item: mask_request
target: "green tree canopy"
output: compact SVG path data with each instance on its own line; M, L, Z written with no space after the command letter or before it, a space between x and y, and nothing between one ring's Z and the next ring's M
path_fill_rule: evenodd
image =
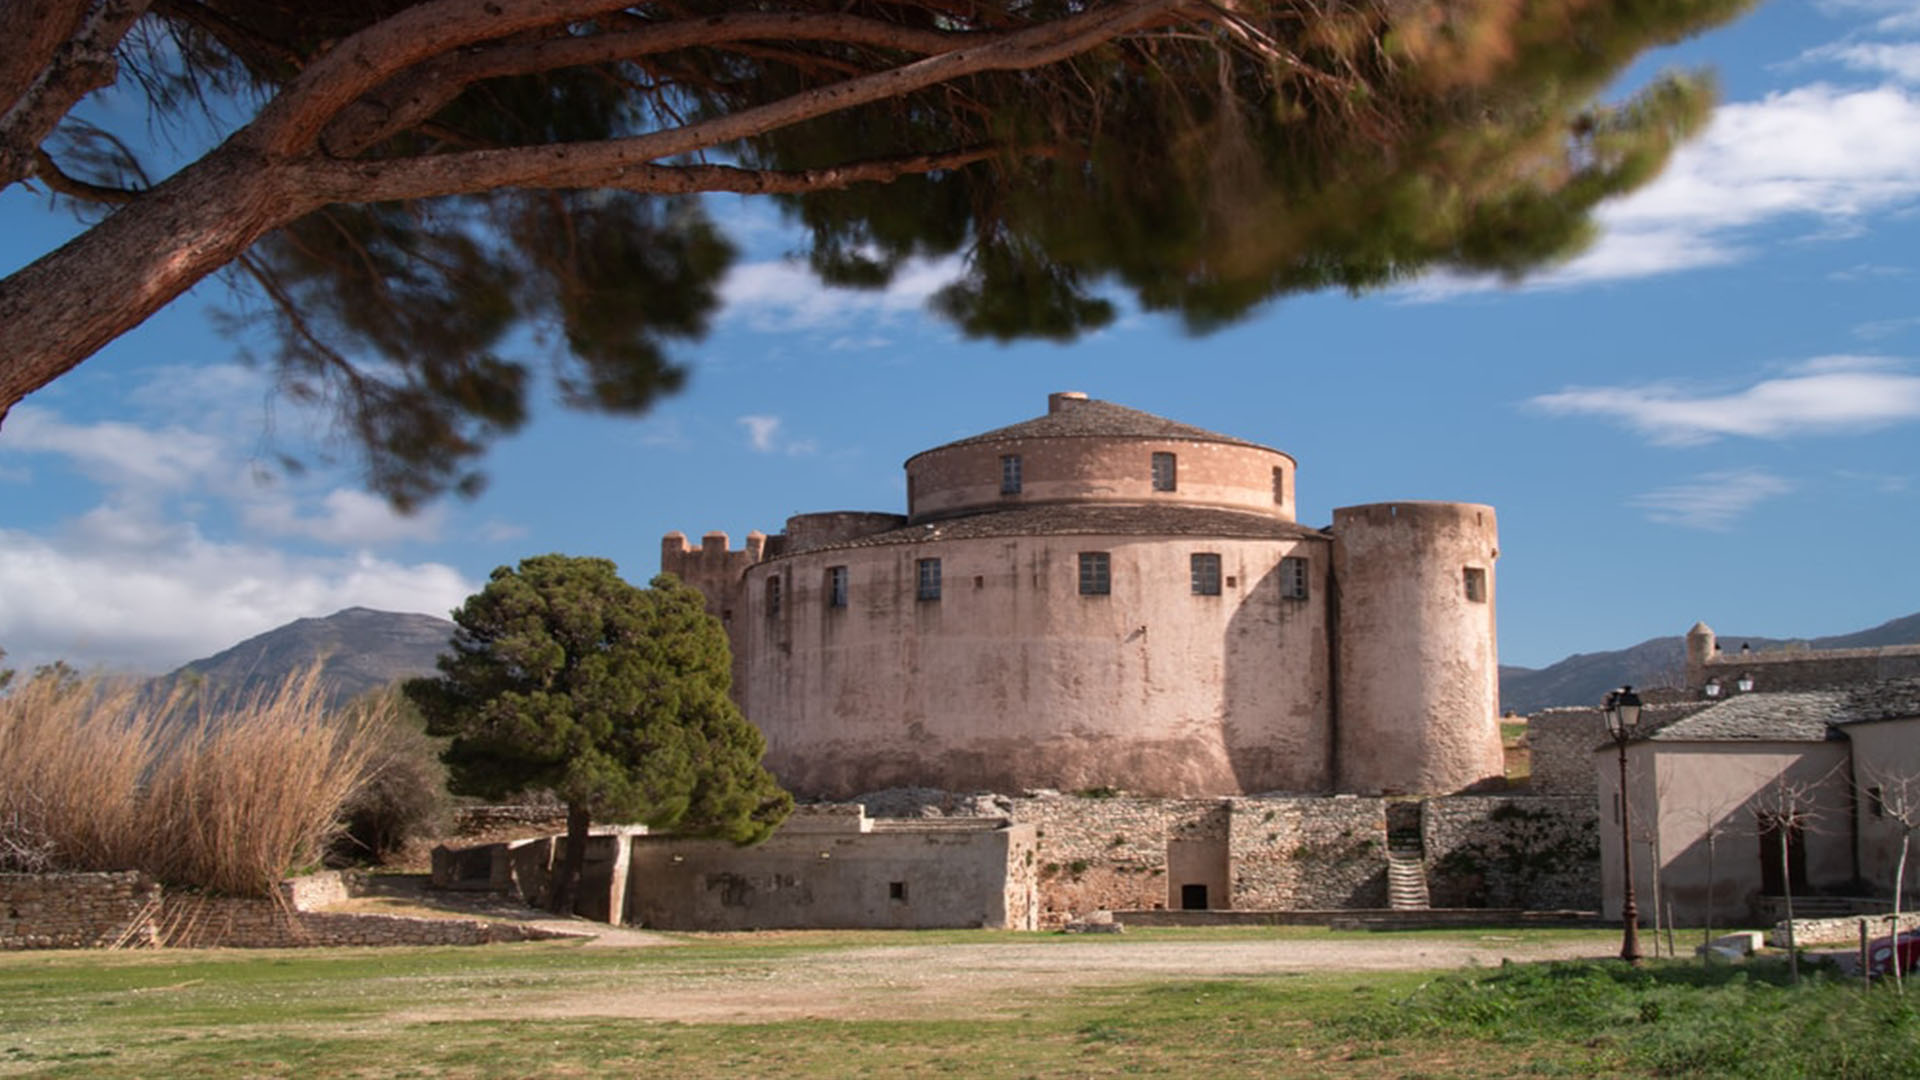
M0 186L31 181L105 217L78 239L0 282L0 414L207 275L228 267L256 290L277 331L279 371L291 392L334 403L366 456L369 483L401 505L480 482L471 464L491 438L524 422L528 367L504 345L517 326L545 331L567 404L632 414L681 383L670 346L703 334L734 251L706 217L700 192L773 196L810 234L812 266L832 284L873 288L912 255L960 255L966 269L934 306L973 336L1067 338L1110 321L1117 294L1206 330L1288 292L1333 287L1363 290L1443 267L1516 275L1567 256L1591 239L1593 207L1650 179L1711 104L1704 76L1664 77L1624 105L1596 105L1595 96L1639 53L1735 16L1752 0L966 0L681 0L27 0L7 10L8 50L0 50ZM164 125L210 101L254 103L218 148L158 184L127 144L71 115L82 94L118 79L138 81Z
M455 792L491 798L528 790L550 790L569 808L569 851L552 900L560 908L577 878L589 819L629 822L748 844L762 840L786 817L792 801L761 765L765 741L730 699L730 654L724 630L705 610L701 593L664 574L643 591L621 580L612 561L551 554L495 569L488 584L452 614L458 628L435 678L413 680L405 690L427 718L429 734L454 737L444 756Z

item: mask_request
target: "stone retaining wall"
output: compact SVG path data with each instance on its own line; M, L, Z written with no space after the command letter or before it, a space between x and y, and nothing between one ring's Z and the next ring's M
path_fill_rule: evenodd
M156 915L163 899L160 886L138 871L50 875L0 874L0 950L56 948L150 947L157 943Z
M349 879L332 872L283 882L279 899L216 897L187 892L166 893L159 884L139 872L32 875L0 875L0 949L149 947L244 948L386 945L467 945L573 936L567 933L511 923L306 910L342 901L352 893Z
M1452 796L1425 800L1423 808L1423 843L1431 902L1435 908L1514 907L1542 910L1591 910L1599 908L1600 895L1598 812L1591 796Z

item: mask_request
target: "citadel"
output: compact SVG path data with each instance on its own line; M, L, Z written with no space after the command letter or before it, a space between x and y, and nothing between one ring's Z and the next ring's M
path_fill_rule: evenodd
M777 536L751 532L737 551L724 533L708 532L696 549L677 531L664 537L660 567L699 588L728 631L735 658L735 697L768 739L767 767L796 795L834 799L894 786L996 792L1114 790L1161 798L1290 793L1437 796L1501 776L1494 610L1497 527L1492 507L1456 502L1399 502L1343 507L1323 529L1295 521L1296 461L1284 452L1070 392L1051 394L1045 415L926 450L906 460L907 513L837 511L794 515Z

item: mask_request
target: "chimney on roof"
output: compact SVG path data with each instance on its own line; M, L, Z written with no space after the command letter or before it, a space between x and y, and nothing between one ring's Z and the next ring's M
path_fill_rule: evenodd
M1057 413L1078 403L1084 402L1089 399L1084 392L1068 391L1049 394L1049 414Z

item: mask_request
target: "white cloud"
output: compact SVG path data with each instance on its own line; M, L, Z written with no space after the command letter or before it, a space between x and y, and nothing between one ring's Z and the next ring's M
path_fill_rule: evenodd
M322 496L316 512L304 513L296 499L268 491L242 505L242 517L248 526L270 535L306 537L329 545L353 548L382 545L403 541L431 541L439 538L447 514L444 504L432 504L408 516L395 511L387 501L359 490L336 488Z
M1900 335L1915 327L1920 327L1920 316L1878 320L1861 324L1853 327L1853 333L1864 340L1877 341Z
M9 415L0 449L62 456L95 482L115 488L172 491L186 488L222 467L222 442L212 435L176 426L155 430L116 421L72 425L50 410L21 404Z
M87 670L96 666L157 672L212 653L296 618L325 615L352 605L444 615L475 589L458 571L438 563L405 564L362 554L305 558L255 544L211 542L192 525L156 522L103 506L73 523L57 540L0 528L0 645L8 649L10 666L29 666L61 657Z
M1821 83L1770 94L1762 100L1720 106L1702 136L1677 151L1665 173L1644 189L1595 212L1603 234L1592 249L1559 268L1526 280L1527 289L1565 288L1729 264L1750 257L1761 248L1758 230L1795 220L1813 221L1828 236L1858 231L1874 215L1895 213L1920 200L1920 92L1893 86L1849 90ZM1409 300L1428 301L1502 286L1498 278L1437 275L1404 291Z
M1920 82L1920 43L1855 42L1834 44L1820 47L1803 54L1805 59L1835 62L1856 71L1889 76L1905 82Z
M912 259L903 265L884 289L853 289L826 286L798 259L742 263L733 268L720 289L726 306L722 318L742 318L753 331L788 332L799 330L862 328L920 310L934 293L960 276L962 269L959 258L934 260Z
M1592 415L1610 419L1649 436L1656 443L1675 445L1699 444L1727 436L1778 438L1806 434L1841 434L1870 430L1920 418L1920 377L1892 369L1890 362L1877 357L1820 357L1781 377L1766 379L1744 389L1721 393L1703 393L1670 382L1628 387L1575 387L1530 399L1530 406L1557 415Z
M501 543L521 539L529 535L530 530L524 525L516 523L491 519L482 524L479 531L480 538L488 542Z
M1657 523L1713 531L1726 531L1741 516L1760 503L1793 490L1793 484L1778 476L1756 468L1705 473L1686 481L1637 496L1629 500L1629 504L1645 511L1648 520Z
M758 415L746 415L738 418L737 422L747 429L750 447L758 452L773 452L775 448L775 439L782 422L779 417Z
M790 456L802 456L811 455L818 452L818 444L812 439L784 439L782 435L783 421L778 416L762 415L748 415L737 418L737 423L747 429L749 445L756 453L781 453Z

